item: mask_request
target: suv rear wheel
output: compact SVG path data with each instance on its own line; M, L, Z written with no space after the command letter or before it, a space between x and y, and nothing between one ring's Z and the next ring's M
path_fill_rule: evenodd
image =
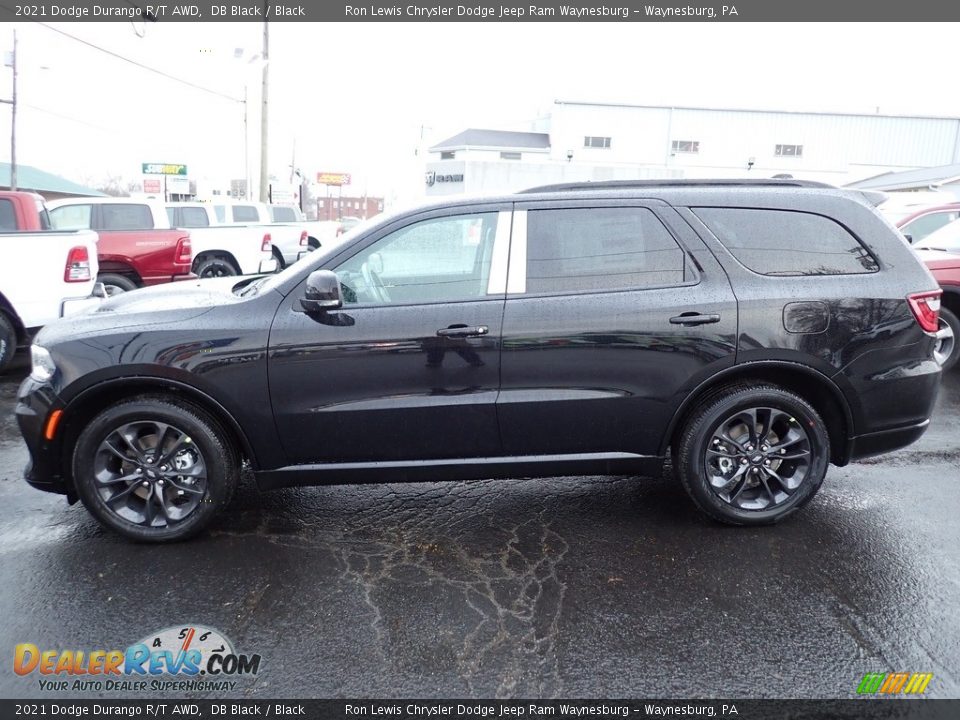
M103 411L91 421L79 436L74 450L73 469L76 491L87 509L105 526L130 539L142 541L167 542L189 538L204 529L218 511L229 503L238 481L239 471L237 459L226 434L213 419L194 406L160 396L141 396L117 404Z
M722 390L706 399L705 404L686 421L675 446L674 463L685 489L699 508L713 519L736 525L761 525L779 522L803 506L816 494L825 476L830 456L829 439L825 425L816 410L800 396L774 385L743 386L739 385Z

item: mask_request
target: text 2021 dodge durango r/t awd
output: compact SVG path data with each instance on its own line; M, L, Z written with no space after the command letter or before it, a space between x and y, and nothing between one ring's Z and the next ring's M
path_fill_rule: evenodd
M277 275L254 279L216 279L128 293L106 300L97 311L44 328L32 348L32 372L20 388L17 416L32 458L25 477L32 486L79 499L100 522L130 538L164 542L196 534L229 502L245 460L262 488L312 484L656 472L670 453L677 476L699 509L718 520L746 526L780 521L812 499L828 468L915 442L927 427L941 375L934 356L940 289L903 239L874 209L869 197L808 182L692 182L554 185L506 197L454 201L397 214L358 229L341 245L315 252Z

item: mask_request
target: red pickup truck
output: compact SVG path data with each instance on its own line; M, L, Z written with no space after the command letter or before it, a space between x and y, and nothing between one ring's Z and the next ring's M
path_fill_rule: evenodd
M51 224L56 230L91 229L99 234L98 255L100 270L98 281L103 283L108 295L172 281L197 279L191 271L192 253L189 232L179 229L171 229L164 205L153 200L111 198L75 198L56 200L48 203Z

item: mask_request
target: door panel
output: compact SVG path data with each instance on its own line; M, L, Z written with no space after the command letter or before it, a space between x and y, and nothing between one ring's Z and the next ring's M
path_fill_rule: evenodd
M509 238L510 212L492 208L467 215L422 214L381 231L372 241L358 240L359 251L345 261L339 255L336 268L346 300L343 309L314 315L296 311L303 289L295 289L281 306L271 330L269 371L272 402L279 433L291 464L434 459L499 455L502 451L496 416L506 266L502 264L502 277L496 277L494 254L504 255Z
M605 211L624 209L593 206L586 215L575 213L536 221L535 211L579 209L572 203L530 204L518 207L513 244L527 243L526 253L511 253L511 258L525 255L523 268L512 262L509 288L525 287L525 293L508 294L504 315L501 391L497 406L506 455L624 452L656 455L664 431L691 379L734 364L737 323L736 301L723 270L697 237L669 207L652 202L637 205L636 212L612 215ZM625 229L636 224L642 241L638 246ZM545 232L564 236L551 242L543 241ZM515 273L527 272L526 283L517 283ZM684 313L701 315L689 325ZM588 227L582 223L591 216L598 225Z

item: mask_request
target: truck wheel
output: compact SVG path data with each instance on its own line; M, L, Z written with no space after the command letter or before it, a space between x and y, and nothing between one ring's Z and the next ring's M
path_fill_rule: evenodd
M816 410L800 396L774 385L732 385L706 399L702 407L687 420L674 447L674 466L684 487L699 509L715 520L736 525L764 525L779 522L807 503L820 488L829 463L830 445L826 427Z
M273 246L272 251L274 257L277 261L278 265L278 270L283 270L286 266L283 256L279 249L275 246Z
M17 347L17 339L16 332L12 324L4 313L0 310L0 373L7 368L15 355Z
M110 273L106 273L98 275L97 281L103 283L108 296L110 296L137 289L137 284L128 277L123 275Z
M88 510L102 525L132 540L152 542L170 542L186 539L199 533L209 524L215 514L230 502L239 478L238 462L229 437L217 423L198 407L163 396L145 395L117 403L97 415L80 434L73 452L73 473L77 493Z
M214 256L208 256L199 261L196 266L195 274L202 278L211 278L232 276L239 275L239 269L227 258L223 256L218 255Z
M960 319L949 309L941 305L937 344L935 348L935 357L940 364L943 372L947 372L953 369L960 360L960 351L958 351L958 342L960 342Z

